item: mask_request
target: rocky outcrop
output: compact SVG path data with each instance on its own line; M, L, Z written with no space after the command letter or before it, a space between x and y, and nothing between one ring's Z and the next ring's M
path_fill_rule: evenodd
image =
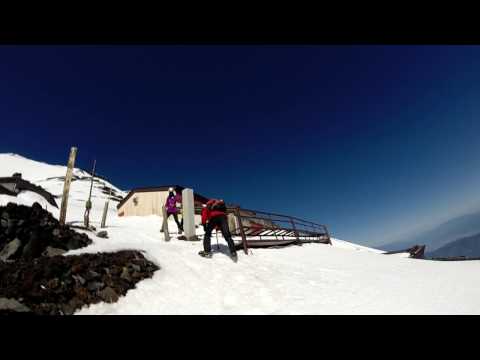
M99 231L96 235L97 237L104 238L108 238L108 234L107 231Z
M26 191L33 192L38 194L44 198L52 205L58 209L58 206L53 195L41 187L31 183L29 181L22 179L22 175L20 173L16 173L11 177L0 177L0 193L6 194L12 196L17 196L21 192Z
M0 262L0 314L13 314L21 312L29 312L36 314L69 315L84 306L101 302L115 302L128 291L134 288L139 281L152 277L154 272L160 268L149 261L138 251L121 251L116 253L103 253L68 256L41 257L31 260L20 259L10 263Z
M4 314L23 313L30 313L31 311L29 308L22 304L18 301L14 299L2 298L0 298L0 314Z
M73 256L62 256L66 251L84 247L93 242L86 235L78 233L67 226L61 226L57 220L37 203L30 207L10 203L4 207L0 207L0 314L44 314L65 315L72 314L81 307L100 302L115 302L129 290L134 288L139 281L151 277L158 267L144 258L139 251L122 251L115 253L84 254ZM101 231L96 235L108 237L107 231Z
M58 249L54 251L56 255L61 251L66 251L85 247L93 242L84 234L78 233L66 226L61 226L56 218L50 213L42 208L40 204L34 203L31 207L10 203L4 207L0 207L0 261L14 260L20 258L31 259L39 257L46 253L52 255L52 249Z

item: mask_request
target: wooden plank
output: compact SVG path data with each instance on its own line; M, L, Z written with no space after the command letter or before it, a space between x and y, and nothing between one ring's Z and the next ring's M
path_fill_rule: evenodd
M63 193L61 206L60 213L60 220L59 218L60 225L65 225L68 202L69 191L71 183L73 172L77 151L77 147L72 147L70 151L69 159L68 161L66 177L65 177Z

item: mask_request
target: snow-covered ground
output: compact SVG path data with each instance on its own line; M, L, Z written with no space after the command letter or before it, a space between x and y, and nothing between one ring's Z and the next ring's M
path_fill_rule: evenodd
M22 174L22 178L44 188L55 196L59 208L58 209L49 204L44 198L39 195L30 192L26 193L22 192L17 197L13 197L5 195L0 195L0 205L5 205L9 202L15 202L19 204L30 205L36 201L58 218L64 182L62 178L66 175L67 167L63 165L52 165L28 159L16 154L0 154L0 177L8 177L13 175L13 173L18 172ZM83 215L85 211L85 204L89 194L90 186L89 174L82 170L75 168L73 173L74 177L82 178L79 180L73 180L70 187L67 216L66 219L67 223L78 222L83 222ZM102 214L105 202L109 196L102 191L102 187L112 188L115 194L126 197L126 193L107 181L96 178L92 191L92 208L90 213L92 219L101 219ZM113 200L109 206L109 215L115 215L118 202Z
M185 242L174 238L169 242L165 242L160 232L161 218L156 216L142 217L116 217L115 203L111 203L108 221L109 239L100 239L89 233L94 243L86 248L71 251L67 254L128 249L139 249L145 251L145 256L162 267L152 278L142 281L115 304L100 303L80 310L77 314L480 314L480 261L450 262L438 262L410 259L402 255L382 255L382 251L335 239L333 245L313 244L271 249L253 249L249 256L239 251L239 261L235 264L228 258L226 242L220 237L220 250L209 260L196 255L201 248L201 242ZM56 170L55 176L64 176L66 168L37 163L17 156L0 154L0 176L8 176L15 171L22 172L25 179L31 180L56 194L61 194L61 188L45 180ZM82 221L87 188L79 182L71 184L75 201L70 201L66 220ZM98 225L104 200L99 192L93 200L99 211L92 213L93 224ZM19 199L0 195L0 204L10 200L19 201ZM26 204L35 200L27 194L20 201ZM169 225L172 232L176 231L176 224L172 221ZM10 165L6 174L4 165L5 160ZM216 250L215 235L212 239L214 252Z

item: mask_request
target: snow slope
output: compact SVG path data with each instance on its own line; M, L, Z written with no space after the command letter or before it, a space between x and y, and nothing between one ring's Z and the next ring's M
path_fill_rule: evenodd
M61 165L52 165L28 159L16 154L0 154L0 177L7 177L11 176L16 172L22 173L22 178L42 187L56 197L57 206L60 207L65 175L68 167ZM85 203L88 197L90 186L89 174L81 169L75 168L73 174L74 178L71 184L66 219L67 223L78 222L83 221L83 216L85 209ZM95 223L95 219L101 220L104 205L108 195L103 188L113 190L113 194L122 197L127 194L107 181L96 178L94 184L92 191L92 203L91 218ZM13 197L5 195L0 195L0 205L4 205L11 201L25 205L31 205L36 201L58 218L59 214L59 209L52 207L43 197L31 192L21 192L17 197ZM117 200L113 199L109 206L109 215L116 215L116 210Z
M239 251L239 261L235 264L227 256L228 251L225 241L220 237L220 251L216 250L215 235L212 239L214 254L212 259L201 258L196 254L201 248L201 242L185 242L174 238L169 242L165 242L160 232L161 218L156 216L142 217L116 217L113 205L108 222L109 239L100 239L89 233L94 242L89 247L72 251L67 254L128 249L139 249L145 251L145 256L162 267L152 278L142 281L115 304L100 303L80 310L77 314L354 314L480 314L480 289L477 285L480 279L480 262L436 262L411 259L393 255L383 255L381 251L335 239L333 245L311 244L271 249L254 249L249 256ZM78 201L69 203L68 216L71 220L81 221L84 207L85 189L79 185L77 195ZM43 163L34 175L41 181L46 178L41 167L46 166L45 173L52 169ZM15 171L23 172L20 165L28 164L21 158L12 159L10 154L9 161L19 160L18 166L12 165ZM171 221L170 226L172 233L176 231L175 223ZM2 160L6 156L0 156L0 168L3 172Z

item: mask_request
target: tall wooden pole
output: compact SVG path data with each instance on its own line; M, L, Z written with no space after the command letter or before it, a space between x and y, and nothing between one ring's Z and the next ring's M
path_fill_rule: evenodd
M67 171L64 183L64 187L62 200L60 212L60 217L59 221L61 225L65 225L68 202L69 191L72 178L73 172L77 151L77 147L71 147L67 168Z
M110 190L109 195L105 204L105 205L102 218L101 224L101 228L105 228L106 224L107 212L108 212L109 202L112 192L112 188L110 188Z
M90 190L88 199L86 203L86 210L84 216L84 224L87 229L89 226L89 216L92 205L91 202L91 197L93 186L93 182L95 174L96 160L94 160L93 168L92 173Z
M162 204L162 214L163 220L162 229L161 229L164 234L164 240L166 241L170 241L170 236L168 226L168 222L167 211L164 204L163 206Z

